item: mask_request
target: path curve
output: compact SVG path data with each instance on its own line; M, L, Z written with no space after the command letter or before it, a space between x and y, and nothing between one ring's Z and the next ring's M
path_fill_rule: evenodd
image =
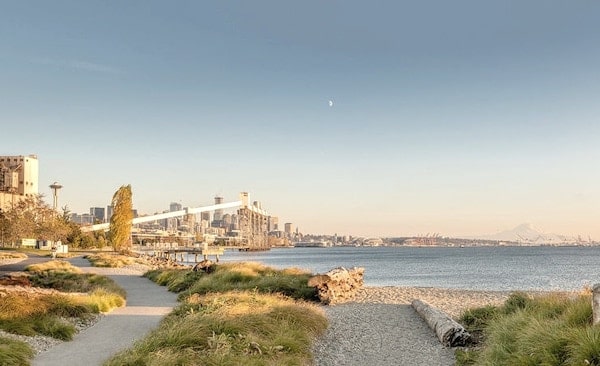
M72 341L62 343L45 352L38 354L33 361L32 366L78 366L82 365L91 366L101 365L113 355L132 346L134 342L143 338L153 329L157 327L159 323L177 304L177 295L141 276L141 271L113 268L102 268L92 267L86 259L79 257L68 260L73 264L86 271L108 276L117 282L127 293L127 303L125 307L116 309L102 317L97 323L77 334Z

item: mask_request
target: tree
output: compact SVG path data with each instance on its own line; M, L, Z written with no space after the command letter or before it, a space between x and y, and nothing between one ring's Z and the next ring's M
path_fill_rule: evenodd
M109 233L109 239L112 246L115 251L123 251L129 249L131 246L131 231L133 215L132 204L132 194L131 185L121 186L115 193L112 198L113 214L110 220Z
M19 239L28 238L57 241L60 240L65 240L69 234L70 228L60 215L55 212L48 204L44 202L42 195L37 195L20 200L16 203L2 211L0 218L0 239L3 245L9 242L13 247Z

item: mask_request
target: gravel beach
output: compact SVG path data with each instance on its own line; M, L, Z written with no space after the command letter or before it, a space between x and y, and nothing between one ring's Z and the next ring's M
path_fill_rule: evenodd
M456 318L466 309L481 306L502 304L509 294L508 292L492 292L431 288L401 287L364 287L359 292L352 303L323 307L331 324L325 335L314 345L315 365L319 366L400 365L398 366L431 365L447 366L455 363L453 350L442 346L433 332L412 308L410 304L413 299L420 299Z

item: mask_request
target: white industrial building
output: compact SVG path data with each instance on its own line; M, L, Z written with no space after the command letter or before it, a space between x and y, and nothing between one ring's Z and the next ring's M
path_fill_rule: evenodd
M33 155L24 156L0 156L0 209L13 204L25 198L37 195L39 191L38 183L39 167L37 156Z

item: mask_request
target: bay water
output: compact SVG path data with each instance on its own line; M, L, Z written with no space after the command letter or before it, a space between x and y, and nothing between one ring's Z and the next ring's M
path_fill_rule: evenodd
M405 286L507 291L516 290L578 290L600 282L600 247L395 247L330 247L326 248L278 248L262 252L241 252L229 249L221 258L221 262L242 261L255 261L277 268L297 267L316 273L323 273L337 267L365 267L365 286Z

